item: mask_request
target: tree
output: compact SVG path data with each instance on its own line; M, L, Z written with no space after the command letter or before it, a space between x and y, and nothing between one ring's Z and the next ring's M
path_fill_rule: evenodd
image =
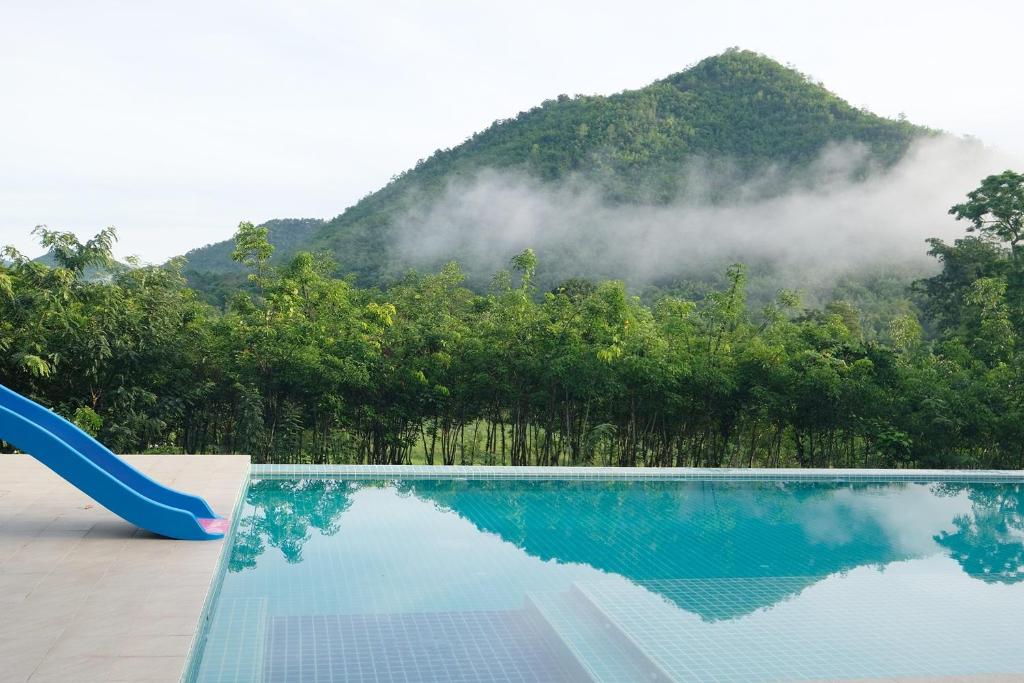
M274 252L275 248L268 240L268 228L243 221L239 225L234 238L235 242L235 248L231 254L231 259L255 270L255 274L249 275L252 281L259 283L265 279L269 266L269 261Z
M992 175L984 179L979 187L968 194L968 201L952 206L949 212L956 220L969 220L968 233L977 231L992 239L1009 243L1012 258L1016 264L1018 257L1018 245L1024 237L1024 175L1008 170L1000 174Z

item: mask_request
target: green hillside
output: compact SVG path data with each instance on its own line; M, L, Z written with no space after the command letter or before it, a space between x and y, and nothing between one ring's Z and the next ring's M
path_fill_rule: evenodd
M291 253L306 248L314 234L326 223L323 219L279 219L271 220L263 224L268 230L268 238L277 248L276 258L280 259L287 253ZM234 246L230 240L208 245L188 252L185 256L191 270L203 272L227 272L240 273L244 270L243 266L231 260L230 256Z
M228 240L201 247L186 253L187 267L185 272L189 285L197 290L211 303L221 303L227 299L232 291L245 287L247 283L244 267L230 258L235 244ZM274 262L280 262L299 251L311 249L310 242L313 236L326 222L321 219L274 219L262 224L268 231L268 238L276 247Z
M730 50L646 87L609 96L559 96L510 119L499 120L455 147L438 151L331 220L317 226L308 221L272 221L271 238L281 258L302 249L333 253L342 274L355 274L360 284L376 284L399 276L405 265L391 257L389 239L396 217L429 204L453 179L470 177L482 169L514 169L546 182L574 176L594 183L608 202L665 203L686 189L685 162L693 159L726 160L740 179L770 164L792 174L813 161L828 143L852 141L868 146L873 161L885 165L896 162L915 138L931 132L904 121L886 119L854 107L800 73L754 52ZM190 269L210 273L237 272L228 257L232 246L223 242L189 253Z

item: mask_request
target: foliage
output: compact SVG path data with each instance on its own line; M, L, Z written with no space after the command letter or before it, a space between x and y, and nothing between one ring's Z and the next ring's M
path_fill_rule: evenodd
M959 220L969 220L968 232L978 231L987 238L1008 244L1013 259L1017 260L1019 243L1024 237L1024 175L1008 170L1002 173L985 178L977 189L968 194L968 201L952 207L949 212Z
M53 268L9 250L0 272L0 381L60 412L120 451L249 452L259 461L551 465L841 466L1024 467L1024 294L1024 274L1009 245L976 236L931 245L943 271L915 286L922 319L914 306L877 307L868 330L858 308L839 298L820 308L803 308L795 293L783 291L757 311L748 305L746 268L729 267L721 286L696 300L662 293L645 303L616 281L571 281L544 293L534 283L544 265L530 249L516 256L483 294L468 289L457 263L425 276L413 273L386 289L362 289L333 275L336 265L326 257L303 252L277 263L266 230L243 222L236 238L236 256L250 271L250 283L219 310L202 303L184 281L180 259L164 267L112 268L107 278L86 278L85 269L110 264L111 231L81 245L70 233L38 232L55 257Z

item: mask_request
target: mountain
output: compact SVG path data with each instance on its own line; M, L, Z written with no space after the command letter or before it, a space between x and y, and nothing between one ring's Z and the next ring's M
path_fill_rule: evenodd
M693 188L692 163L696 160L726 168L734 183L757 176L770 167L778 178L792 177L812 165L831 144L855 143L867 150L866 164L887 167L900 160L914 140L935 133L903 120L886 119L850 105L804 75L757 53L733 49L640 89L607 96L560 96L509 119L499 120L454 148L439 150L330 221L270 221L271 238L280 259L301 250L324 251L334 255L341 274L354 274L359 284L380 284L398 276L410 263L406 253L395 250L396 227L422 215L453 186L490 169L519 175L543 185L571 181L593 187L608 205L666 205ZM193 281L213 281L220 275L238 272L229 258L231 243L222 242L188 253ZM442 262L459 254L438 254L434 261Z

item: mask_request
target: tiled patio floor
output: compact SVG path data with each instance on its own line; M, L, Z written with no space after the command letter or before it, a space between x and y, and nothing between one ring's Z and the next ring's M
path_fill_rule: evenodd
M223 545L223 541L191 542L158 538L121 520L28 456L0 454L0 682L179 681ZM127 456L132 464L164 484L205 497L219 514L230 514L248 476L248 456Z

